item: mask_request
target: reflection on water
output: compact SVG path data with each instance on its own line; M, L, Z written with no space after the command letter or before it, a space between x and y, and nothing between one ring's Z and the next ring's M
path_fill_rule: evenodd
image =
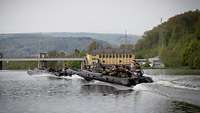
M105 83L94 81L89 82L84 80L77 77L73 77L69 79L65 78L49 77L48 76L34 77L29 76L23 71L2 71L0 74L0 113L56 113L60 112L79 113L122 113L185 113L196 113L200 112L200 103L199 99L200 95L200 90L197 89L193 90L193 89L174 87L178 84L190 87L198 88L200 80L198 76L189 76L191 77L183 76L179 76L175 77L166 75L148 75L158 79L154 83L148 84L140 84L132 88L128 88L120 87L116 85L109 85ZM192 84L194 86L189 86Z
M82 85L81 88L81 93L88 94L95 93L99 93L105 96L110 94L119 95L130 93L134 90L118 90L115 88L111 86L103 85L94 84L92 85Z

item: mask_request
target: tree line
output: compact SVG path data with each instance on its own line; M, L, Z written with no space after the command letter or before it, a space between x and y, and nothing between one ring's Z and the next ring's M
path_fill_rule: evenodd
M164 63L166 67L188 67L194 69L200 69L200 13L199 9L194 11L189 11L182 14L177 15L168 19L169 20L155 27L151 30L145 32L142 39L138 40L138 41L135 46L136 57L139 58L147 58L151 57L160 56L161 59Z

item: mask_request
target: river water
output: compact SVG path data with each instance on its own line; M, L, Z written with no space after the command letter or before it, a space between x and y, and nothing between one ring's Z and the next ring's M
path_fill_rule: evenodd
M194 73L183 70L171 70L173 71L165 70L153 70L149 69L144 71L146 75L152 77L155 82L153 83L140 84L133 87L127 87L96 81L87 82L81 78L76 75L70 78L69 77L63 78L57 78L51 75L46 74L35 76L30 76L24 71L0 71L0 113L200 113L200 76L198 73Z

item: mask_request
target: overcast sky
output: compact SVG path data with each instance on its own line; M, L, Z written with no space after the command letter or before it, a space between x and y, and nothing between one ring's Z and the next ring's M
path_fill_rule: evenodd
M79 32L118 33L124 33L125 29L131 34L135 34L142 35L144 31L149 30L160 23L160 19L162 16L165 21L170 17L188 10L200 9L200 0L0 0L0 33L33 32Z

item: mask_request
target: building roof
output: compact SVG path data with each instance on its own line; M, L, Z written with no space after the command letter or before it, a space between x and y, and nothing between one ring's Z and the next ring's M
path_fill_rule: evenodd
M133 50L131 49L126 49L116 48L112 49L114 48L110 49L100 49L94 50L90 53L93 55L100 54L112 54L110 53L115 54L119 54L130 53L128 54L133 53Z

